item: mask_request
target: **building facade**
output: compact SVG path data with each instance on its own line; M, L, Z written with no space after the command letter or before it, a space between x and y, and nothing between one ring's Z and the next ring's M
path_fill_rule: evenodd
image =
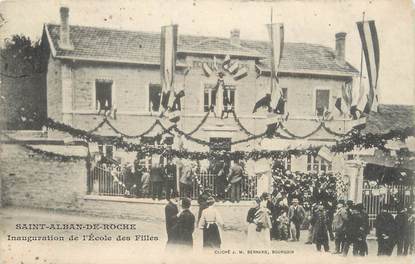
M43 29L42 44L47 49L47 116L57 121L63 122L80 129L89 130L94 128L103 120L105 111L98 111L104 107L117 114L109 119L117 129L128 135L137 135L148 129L160 115L160 33L139 32L69 25L69 9L61 8L61 25L45 24ZM214 88L218 79L217 74L206 72L205 65L224 73L225 92L232 108L242 124L253 134L265 132L268 120L266 109L261 109L253 113L254 104L270 90L270 45L266 42L240 39L240 30L233 29L229 38L179 35L175 79L175 86L183 88L185 92L179 125L184 132L192 131L201 121L209 110L209 106L218 104ZM331 121L326 121L326 126L338 133L345 133L352 128L354 122L335 107L336 100L342 98L344 91L352 86L358 76L358 71L345 60L345 33L337 33L334 38L335 49L313 44L301 43L285 43L278 77L286 102L282 115L286 120L283 125L296 135L303 136L316 129L325 114L329 113ZM237 141L247 137L231 114L220 117L220 113L211 113L207 120L193 136L208 141ZM303 140L266 139L248 143L232 145L231 150L248 150L253 148L284 149L332 143L336 137L322 129L318 132ZM332 170L332 164L326 164L324 159L311 157L295 157L287 162L291 170ZM183 146L190 150L208 150L208 148L186 140ZM223 62L228 55L236 70L222 70ZM117 135L114 131L104 126L95 133L108 136ZM167 120L161 119L166 128L172 124ZM106 148L113 154L114 149Z

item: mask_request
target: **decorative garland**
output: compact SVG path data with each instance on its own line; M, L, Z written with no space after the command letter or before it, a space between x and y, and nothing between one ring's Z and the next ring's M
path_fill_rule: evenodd
M31 151L48 159L51 159L64 162L73 161L85 160L87 158L85 157L78 156L72 155L64 155L52 152L39 149L31 147L30 145L24 144L19 144L23 147Z
M211 112L211 109L209 109L204 117L201 121L191 132L190 132L186 134L191 135L198 131L201 127L207 120Z
M293 138L296 139L304 139L309 137L313 135L319 131L323 126L323 122L322 122L318 125L316 129L311 132L310 133L303 136L299 136L294 134L287 129L281 122L280 125L281 129L287 134Z
M243 126L243 125L240 121L235 112L236 111L231 111L234 119L235 121L243 132L249 136L253 136L256 135L247 130L245 126Z
M343 137L339 140L336 143L331 149L332 151L337 152L347 152L351 151L356 148L361 148L365 149L376 148L386 151L385 145L389 140L396 139L403 141L410 136L415 136L415 127L410 127L400 130L392 130L387 133L383 134L374 134L370 133L364 134L360 133L361 130L353 129Z

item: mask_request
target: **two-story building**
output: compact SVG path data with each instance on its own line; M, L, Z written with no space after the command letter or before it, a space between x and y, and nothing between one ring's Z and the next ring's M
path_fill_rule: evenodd
M84 130L92 129L105 118L97 109L103 105L116 111L116 117L109 120L117 129L128 135L137 135L148 129L160 115L160 33L122 30L69 25L69 8L61 8L61 25L45 24L43 29L42 44L47 49L47 116L56 120ZM238 76L238 71L224 71L225 89L233 109L243 126L253 134L263 133L268 123L266 109L253 113L254 104L270 90L270 44L266 41L243 40L239 29L233 29L229 38L183 35L179 33L175 81L175 85L185 90L179 126L185 132L192 131L201 121L212 104L216 104L215 87L218 78L215 73L207 73L203 65L209 65L211 69L220 68L226 56L230 56L231 64L247 73ZM352 85L359 72L345 60L345 47L346 33L341 32L332 37L335 49L316 44L300 43L284 43L283 55L278 76L286 101L284 117L289 114L283 126L296 135L303 136L316 129L325 111L331 112L332 119L326 122L327 127L338 133L345 133L351 129L353 121L335 108L335 101L342 96L344 87ZM211 114L203 125L192 136L203 140L232 142L248 137L235 121L232 114L224 118ZM319 144L329 144L336 139L333 135L324 130L320 130L304 140L265 139L231 146L233 150L258 148L281 149L303 147ZM293 158L287 161L287 168L300 171L315 170L333 170L331 160L309 156ZM208 150L205 146L186 140L183 144L188 150ZM117 135L114 131L105 126L95 132L106 136ZM114 152L111 146L106 146L100 151ZM161 119L167 128L171 125L168 120Z

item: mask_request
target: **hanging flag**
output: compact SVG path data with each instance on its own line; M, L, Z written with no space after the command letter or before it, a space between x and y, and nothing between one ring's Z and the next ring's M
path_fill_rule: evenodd
M213 70L210 67L205 61L202 65L202 68L206 76L209 77L213 74Z
M269 109L271 98L270 94L267 94L259 100L257 102L255 105L252 113L255 113L259 108L264 107L268 107Z
M271 102L270 104L271 108L275 110L281 97L283 96L282 91L279 85L279 81L277 77L283 49L284 41L284 27L282 23L273 23L267 25L270 37L271 43Z
M375 23L372 19L371 21L357 22L357 25L361 40L362 44L362 47L365 59L368 77L369 81L368 102L368 106L371 111L377 112L378 102L378 87L379 59L379 43Z
M233 78L235 79L233 80L239 80L247 76L248 72L248 71L246 67L242 67L244 68L240 68L236 73Z
M342 115L344 113L342 109L342 101L341 97L338 97L336 100L335 104L336 110L337 108Z
M161 40L160 47L161 45L160 64L161 77L162 95L162 101L161 105L166 109L172 104L173 100L169 99L170 94L172 98L174 94L174 80L176 61L177 42L178 26L176 25L171 25L167 26L161 26ZM166 98L167 99L167 108L166 106ZM164 98L164 104L162 103Z
M228 72L232 74L236 73L239 68L239 64L238 62L234 62L233 64L229 66Z
M257 75L256 78L257 79L262 75L262 71L260 67L257 65L255 65L255 70Z
M362 115L363 113L368 114L370 113L370 109L368 99L369 93L367 85L365 83L365 77L363 77L361 84L358 90L354 93L352 101L352 105L350 109L350 112L354 119L358 119L363 116Z
M222 66L224 70L228 70L230 66L231 59L229 55L226 55L225 60L224 58L223 64Z
M217 59L215 55L213 58L213 69L216 73L217 72L219 71L217 63Z

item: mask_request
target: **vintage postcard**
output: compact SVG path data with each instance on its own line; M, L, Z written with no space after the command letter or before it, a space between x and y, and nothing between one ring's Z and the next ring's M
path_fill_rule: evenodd
M415 38L414 3L409 0L276 0L272 1L156 0L103 1L93 0L5 0L0 2L0 263L36 264L194 263L414 263L414 243L415 97Z

